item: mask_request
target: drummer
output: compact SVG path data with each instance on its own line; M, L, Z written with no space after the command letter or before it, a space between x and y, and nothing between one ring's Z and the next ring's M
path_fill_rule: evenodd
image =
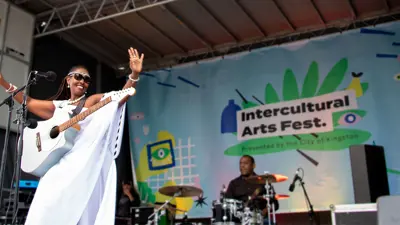
M227 190L225 194L225 198L229 198L239 200L247 204L251 204L248 206L253 206L257 208L262 211L262 216L266 217L268 212L267 209L267 201L260 197L266 194L265 184L259 184L252 182L248 182L247 179L251 176L258 176L254 171L256 166L255 161L253 157L249 155L243 155L240 159L240 176L230 181ZM279 204L275 197L271 201L275 207L275 211L279 209ZM249 198L252 198L252 201L249 201Z

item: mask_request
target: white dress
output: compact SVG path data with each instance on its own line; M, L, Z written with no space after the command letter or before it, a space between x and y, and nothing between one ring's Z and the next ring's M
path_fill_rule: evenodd
M118 107L118 103L113 101L97 111L79 123L82 129L76 139L75 144L71 151L67 154L41 178L28 214L25 225L113 225L115 218L116 188L116 168L114 159L118 156L123 133L125 105ZM66 110L71 111L76 106L67 105L65 101L53 101L58 110Z

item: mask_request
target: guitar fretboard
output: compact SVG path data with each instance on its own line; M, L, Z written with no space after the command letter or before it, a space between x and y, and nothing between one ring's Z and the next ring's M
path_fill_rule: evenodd
M84 120L85 118L93 113L107 104L111 102L112 99L111 96L110 96L94 105L85 111L75 116L69 120L60 125L59 126L59 130L60 132L64 131L80 121Z

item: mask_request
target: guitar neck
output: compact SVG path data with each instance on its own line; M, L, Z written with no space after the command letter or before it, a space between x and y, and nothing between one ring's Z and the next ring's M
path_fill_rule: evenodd
M59 125L59 131L61 132L71 127L80 121L84 120L87 117L112 101L112 100L111 96L110 96L94 105L85 111L75 116L69 120Z

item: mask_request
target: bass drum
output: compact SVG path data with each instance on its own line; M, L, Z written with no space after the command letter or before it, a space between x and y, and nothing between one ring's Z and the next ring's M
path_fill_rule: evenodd
M213 215L211 220L211 224L218 225L240 225L241 223L241 212L243 209L243 203L240 201L233 199L225 199L221 201L217 200L212 201L212 211Z

